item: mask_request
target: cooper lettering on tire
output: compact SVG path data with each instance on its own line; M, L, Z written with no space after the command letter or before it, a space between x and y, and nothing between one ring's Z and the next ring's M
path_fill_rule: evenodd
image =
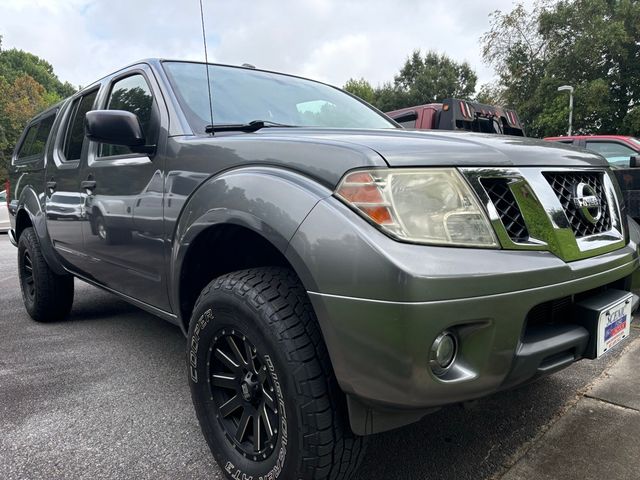
M207 309L200 317L196 323L193 333L190 337L189 365L190 377L194 383L198 383L197 366L197 352L199 347L200 331L214 318L211 309Z
M235 272L217 278L204 289L195 305L189 331L187 362L193 403L204 435L213 454L227 478L236 480L315 479L350 479L357 466L364 450L363 439L354 435L349 428L344 399L335 379L313 310L304 289L293 272L282 268L269 267Z

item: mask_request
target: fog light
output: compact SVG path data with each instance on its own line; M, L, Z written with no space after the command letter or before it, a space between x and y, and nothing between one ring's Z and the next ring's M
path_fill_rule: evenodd
M443 331L436 339L432 345L430 359L430 365L433 371L437 375L442 375L449 369L454 362L457 354L458 345L457 344L457 340L454 334L448 331Z

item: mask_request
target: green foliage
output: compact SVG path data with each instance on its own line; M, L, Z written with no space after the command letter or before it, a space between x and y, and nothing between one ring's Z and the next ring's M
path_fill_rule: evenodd
M430 51L423 55L420 50L415 50L408 58L393 82L387 82L375 89L364 79L357 80L351 79L345 84L344 89L358 96L383 111L388 111L411 106L435 102L451 97L469 99L474 94L477 78L476 74L466 62L458 63L445 55Z
M637 110L640 100L640 20L640 3L636 0L561 0L554 3L547 0L539 0L529 12L519 3L509 12L496 11L491 15L490 30L481 38L484 60L495 67L499 81L496 87L503 90L505 103L516 108L527 127L528 135L545 136L565 133L568 125L568 94L557 91L557 87L566 84L574 86L574 133L638 133Z
M354 95L371 104L375 102L375 93L374 89L368 81L363 78L357 79L352 78L347 81L342 89Z
M622 126L619 133L640 137L640 106L636 106L629 111L622 122Z
M16 143L26 124L32 117L49 106L72 94L76 90L68 83L62 83L53 72L52 66L47 62L32 54L17 49L3 50L0 35L0 183L5 181L7 174L8 163Z
M505 91L499 86L488 84L483 84L479 89L476 95L475 100L480 103L490 105L504 105L506 102L504 97Z
M402 98L407 104L401 106L408 106L436 102L448 97L468 99L474 94L477 76L467 62L458 63L445 55L430 51L423 56L420 51L416 49L407 60L400 72L395 78L394 82L395 86L402 93Z

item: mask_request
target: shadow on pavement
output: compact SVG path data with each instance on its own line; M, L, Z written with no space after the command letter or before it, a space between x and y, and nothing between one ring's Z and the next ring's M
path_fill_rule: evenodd
M535 436L540 427L549 422L566 401L566 397L560 393L564 387L558 378L550 377L513 391L502 393L478 402L470 409L457 405L447 407L440 411L426 417L421 422L398 430L385 433L372 437L363 465L357 478L361 480L413 478L446 480L475 479L487 478L499 471L512 455ZM540 401L541 396L545 398L544 402Z

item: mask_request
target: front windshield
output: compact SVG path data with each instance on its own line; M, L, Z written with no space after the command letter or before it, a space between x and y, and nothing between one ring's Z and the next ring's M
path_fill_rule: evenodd
M340 90L321 83L280 74L227 66L209 65L209 72L212 97L214 125L243 124L256 120L294 126L303 126L345 128L397 128L374 110ZM207 125L211 124L205 64L182 62L163 62L164 67L180 103L194 131L204 133Z

